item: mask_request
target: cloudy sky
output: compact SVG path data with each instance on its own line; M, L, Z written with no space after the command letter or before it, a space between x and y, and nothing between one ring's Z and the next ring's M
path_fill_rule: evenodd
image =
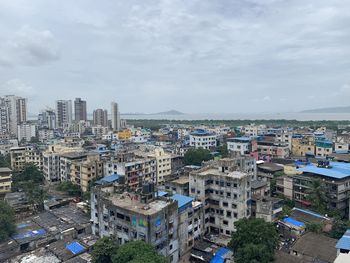
M73 99L78 96L87 100L89 112L98 107L109 108L111 99L118 101L122 112L155 112L174 109L190 113L287 112L329 106L348 106L350 97L350 1L343 0L137 0L94 1L90 0L0 0L0 95L11 94L21 95L29 98L29 112L36 113L47 106L53 107L56 99Z

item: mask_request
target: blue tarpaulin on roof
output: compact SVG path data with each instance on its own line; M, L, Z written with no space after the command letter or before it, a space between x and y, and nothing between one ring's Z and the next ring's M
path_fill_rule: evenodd
M224 256L230 252L230 250L226 248L220 248L216 253L214 257L211 259L210 263L224 263Z
M40 229L36 230L30 231L23 233L17 234L12 236L13 239L18 240L28 238L32 238L44 235L47 232L43 229Z
M336 248L339 249L350 250L350 229L348 229L344 234L341 239L339 239L336 245Z
M103 178L95 182L95 184L102 185L114 182L118 180L119 179L119 175L115 174L112 175L103 177Z
M77 254L81 253L81 252L85 251L85 249L82 245L77 242L73 242L71 243L67 245L66 244L66 249L70 251L71 252L76 255Z
M283 218L282 222L283 220L283 222L291 224L298 227L305 227L305 224L302 222L296 220L296 219L289 217L285 217L287 218Z

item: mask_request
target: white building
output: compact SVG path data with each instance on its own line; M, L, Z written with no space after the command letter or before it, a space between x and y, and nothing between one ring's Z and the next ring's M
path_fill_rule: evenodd
M93 126L91 127L92 133L95 137L99 138L103 138L103 136L108 134L108 129L109 131L108 127L103 126L99 125L95 126Z
M216 134L212 133L202 130L198 130L193 132L190 134L190 146L197 148L210 149L213 147L216 147L217 143L217 138Z
M48 140L53 139L55 138L54 131L49 129L41 129L38 131L38 135L39 141L44 142Z
M18 133L17 137L19 141L25 140L24 141L28 142L32 139L30 138L36 137L36 125L28 123L23 123L19 125L18 126Z
M8 112L8 116L10 125L9 129L11 134L16 136L17 134L18 125L22 123L27 121L27 100L24 98L12 95L8 95L4 97L4 99Z
M251 150L251 138L247 137L238 137L234 138L231 138L227 140L227 149L231 152L237 152L241 154L242 155L249 153Z
M10 132L10 121L9 110L6 104L4 99L2 98L0 98L0 134L9 134Z
M171 155L167 153L164 152L163 148L156 148L154 151L154 153L149 155L149 157L155 158L157 163L157 183L160 184L164 183L165 179L170 176L172 171L171 170Z
M56 129L56 115L55 111L51 109L46 109L48 110L43 110L38 116L38 122L39 128L54 129Z

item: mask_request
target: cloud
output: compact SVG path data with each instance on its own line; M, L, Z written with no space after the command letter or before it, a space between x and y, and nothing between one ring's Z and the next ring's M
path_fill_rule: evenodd
M16 66L20 65L33 66L37 66L48 63L52 61L58 60L60 56L54 35L50 30L40 30L34 29L28 26L23 26L23 27L7 39L1 46L3 51L0 55L0 65L7 66Z
M10 94L21 95L21 94L25 95L29 96L28 95L33 93L33 87L23 82L22 80L18 79L11 79L7 81L2 85L2 89L4 92L4 94Z

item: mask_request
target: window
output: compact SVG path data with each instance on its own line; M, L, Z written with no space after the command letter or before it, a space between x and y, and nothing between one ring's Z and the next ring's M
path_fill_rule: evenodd
M231 218L232 214L232 212L230 211L226 211L226 216Z
M226 225L228 225L228 221L227 220L223 220L223 224Z
M226 235L230 235L232 233L228 230L226 230Z
M231 193L229 192L225 193L227 194L227 197L231 197Z
M227 187L230 187L231 185L232 184L228 182L226 183Z
M223 202L223 206L226 207L228 207L228 203L227 202Z
M232 207L233 209L237 209L237 205L233 203L232 202Z

